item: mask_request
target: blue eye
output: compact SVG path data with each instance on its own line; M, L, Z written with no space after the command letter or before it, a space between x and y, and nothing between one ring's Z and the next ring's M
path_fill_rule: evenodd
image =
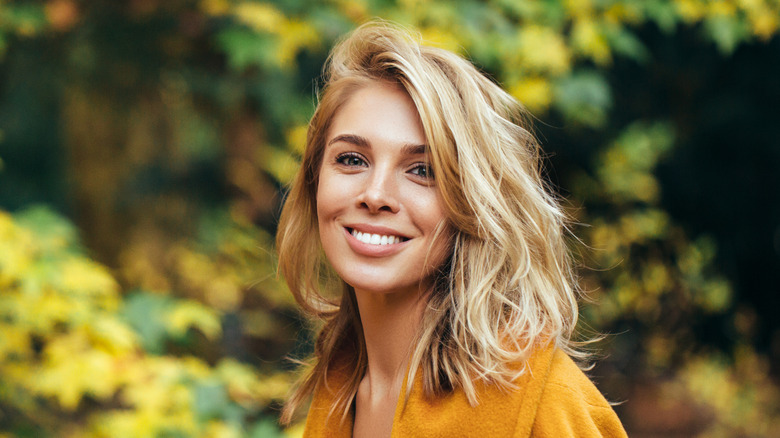
M414 166L410 171L411 173L426 179L433 179L434 176L432 168L426 164L420 163Z
M366 164L365 160L360 156L356 154L352 153L346 153L340 155L336 157L336 162L343 165L351 167L361 166L365 166Z

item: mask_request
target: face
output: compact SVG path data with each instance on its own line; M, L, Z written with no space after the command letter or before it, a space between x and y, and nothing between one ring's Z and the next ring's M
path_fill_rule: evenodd
M377 82L357 90L336 113L327 134L317 193L317 211L321 243L327 257L339 276L356 290L380 293L418 293L420 288L429 286L432 272L444 261L447 244L445 236L433 239L438 225L445 222L445 216L426 154L426 141L418 113L411 99L403 89L394 85Z

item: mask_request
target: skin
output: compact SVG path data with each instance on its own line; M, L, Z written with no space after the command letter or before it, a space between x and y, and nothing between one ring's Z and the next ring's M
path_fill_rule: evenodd
M353 437L389 437L408 359L425 304L424 296L431 286L431 272L444 261L447 244L445 238L433 239L438 225L446 223L445 214L426 156L426 141L418 113L411 99L403 89L393 84L376 82L355 92L335 115L328 133L317 191L317 208L320 238L327 258L340 277L355 289L367 350L368 368L356 395ZM362 242L352 231L391 237L385 246Z

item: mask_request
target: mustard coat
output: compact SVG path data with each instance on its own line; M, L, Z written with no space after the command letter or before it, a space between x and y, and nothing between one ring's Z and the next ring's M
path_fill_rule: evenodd
M446 396L431 400L424 397L422 390L421 373L417 373L407 405L403 407L404 388L395 412L391 436L395 438L406 437L497 437L552 437L627 437L626 433L613 409L594 385L563 351L549 347L534 353L529 361L530 373L526 372L516 382L517 390L503 390L494 385L478 385L479 405L471 407L462 391L456 390ZM334 395L325 388L321 387L316 390L306 423L304 438L336 437L351 438L353 421L352 413L340 424L340 412L328 417ZM341 384L338 373L331 373L327 387L336 388Z

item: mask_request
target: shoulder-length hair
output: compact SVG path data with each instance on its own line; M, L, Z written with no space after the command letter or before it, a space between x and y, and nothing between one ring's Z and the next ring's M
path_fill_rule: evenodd
M451 252L444 266L437 270L434 291L430 291L409 367L407 396L416 373L422 373L423 392L432 398L460 387L473 405L478 402L474 383L476 379L507 386L526 370L523 365L534 348L553 342L570 354L578 355L571 338L577 319L577 283L566 243L567 219L543 176L540 149L522 105L463 58L448 51L423 45L406 32L386 23L372 22L359 27L334 47L326 65L319 102L309 126L303 160L283 208L277 236L279 268L297 302L308 315L325 321L314 348L312 365L294 389L282 413L282 422L290 422L293 413L336 368L348 375L348 385L334 389L338 397L332 412L347 414L367 366L366 350L353 289L341 281L339 300L322 293L329 270L320 247L316 202L318 179L329 126L339 108L360 88L380 80L395 83L407 91L420 115L437 188L447 214Z

